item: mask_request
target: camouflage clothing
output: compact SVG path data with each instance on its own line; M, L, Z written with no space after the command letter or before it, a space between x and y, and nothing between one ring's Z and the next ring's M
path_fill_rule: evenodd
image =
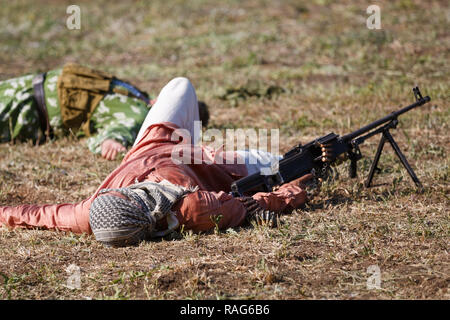
M111 93L106 95L99 104L92 115L91 120L92 135L87 140L87 147L95 153L101 153L101 143L107 139L113 139L125 146L132 145L148 112L148 107L145 102L136 98L116 93ZM7 142L14 139L21 141L32 140L37 141L42 134L40 127L38 114L33 96L33 90L32 81L35 75L29 75L0 82L0 142ZM54 132L55 137L60 137L69 133L62 126L57 90L58 77L61 73L61 69L47 72L44 84L45 99L47 107L50 124ZM82 136L84 132L79 132L76 136Z

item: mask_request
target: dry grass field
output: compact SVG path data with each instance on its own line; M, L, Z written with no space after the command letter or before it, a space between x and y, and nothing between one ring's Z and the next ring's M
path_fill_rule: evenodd
M278 228L254 227L212 231L205 233L176 232L158 241L146 242L136 247L114 249L103 247L91 236L49 231L0 228L0 299L449 299L450 270L449 155L449 110L450 7L448 1L405 0L376 2L381 8L381 30L368 30L366 8L374 1L274 1L270 0L174 1L43 1L2 1L0 12L0 80L61 67L66 61L76 61L133 81L154 95L173 77L186 76L193 82L199 97L210 105L210 128L276 128L280 130L280 151L331 132L345 134L414 101L411 89L418 83L423 94L431 96L431 102L400 117L400 125L393 133L426 190L419 194L390 147L386 146L380 163L381 173L375 176L375 187L363 187L379 138L370 139L361 149L363 156L356 179L347 178L347 163L338 167L339 178L324 184L320 193L303 208L283 217ZM89 153L84 141L70 137L39 147L28 143L0 144L0 206L27 203L73 203L88 197L121 159L110 162ZM81 9L81 30L66 29L66 7L77 3ZM70 275L66 270L71 263L80 267L80 287L73 289L67 286ZM382 287L372 290L367 284L371 265L379 266Z

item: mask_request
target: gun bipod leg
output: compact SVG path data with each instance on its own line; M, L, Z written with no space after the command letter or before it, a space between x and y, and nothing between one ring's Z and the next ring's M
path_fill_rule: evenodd
M386 141L386 139L383 132L374 158L374 159L371 166L368 178L366 181L365 185L366 187L370 187L375 171L380 169L377 167L383 148Z
M423 187L420 181L411 167L408 162L406 158L401 151L398 145L388 130L386 130L383 134L389 142L394 150L396 154L407 171L413 181L419 189L421 192L423 189Z
M401 151L398 145L388 130L384 130L381 137L373 162L371 166L368 178L365 184L366 187L370 187L375 171L375 170L379 170L377 166L385 143L387 141L389 141L397 156L400 160L402 164L405 168L415 184L418 188L420 192L423 191L423 187L420 181L411 167L403 153Z

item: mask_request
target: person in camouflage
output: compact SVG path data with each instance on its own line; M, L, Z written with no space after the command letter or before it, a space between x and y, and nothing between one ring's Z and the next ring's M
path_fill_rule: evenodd
M125 152L127 147L132 145L147 114L150 106L140 99L118 93L112 92L105 95L91 116L91 127L93 126L94 132L87 140L88 149L96 154L100 154L108 160L113 160L119 152ZM33 90L32 81L35 75L32 74L0 82L0 143L12 141L24 141L31 140L35 142L39 140L40 130L39 117L33 96ZM45 99L50 125L56 138L69 134L62 125L57 89L57 82L62 70L58 69L47 72L44 84ZM76 136L83 136L83 132L79 131Z

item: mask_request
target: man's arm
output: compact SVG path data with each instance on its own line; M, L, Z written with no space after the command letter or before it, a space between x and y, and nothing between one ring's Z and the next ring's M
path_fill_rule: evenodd
M224 192L197 191L187 195L174 206L173 210L176 214L180 225L184 225L185 230L193 230L194 232L212 230L215 226L213 219L218 221L218 225L220 229L225 229L241 225L245 221L246 215L246 210L243 204L239 200Z
M89 138L87 141L87 145L90 151L96 154L100 154L106 158L108 151L113 149L112 146L122 146L124 149L133 143L138 130L139 124L133 120L126 123L115 119L108 121L104 121L98 125L96 122L97 129L97 133ZM109 143L106 141L111 141L114 143Z
M213 220L214 216L221 216L217 227L224 229L242 225L255 209L250 201L247 207L244 199L236 198L224 192L197 191L186 196L179 203L175 205L173 209L177 214L180 225L184 225L185 229L191 229L194 231L206 231L215 227ZM296 180L284 185L275 191L266 193L261 192L256 194L252 197L258 203L259 207L274 212L278 212L289 211L298 207L306 202L306 192L303 188L303 183L305 179L301 180Z
M299 207L304 204L307 200L307 194L305 188L305 183L311 179L312 175L309 174L281 186L277 190L270 192L258 192L252 196L260 205L262 207L269 210L277 212L288 212Z
M132 145L148 112L148 107L141 101L134 98L125 96L118 94L110 94L103 99L92 115L91 121L94 125L96 133L87 140L88 147L93 153L100 154L106 159L113 160L118 152L124 151L126 147Z
M13 228L17 227L28 228L44 228L42 229L69 231L76 233L92 233L89 224L89 208L92 201L91 198L75 204L41 205L30 205L10 206L0 207L0 223Z

